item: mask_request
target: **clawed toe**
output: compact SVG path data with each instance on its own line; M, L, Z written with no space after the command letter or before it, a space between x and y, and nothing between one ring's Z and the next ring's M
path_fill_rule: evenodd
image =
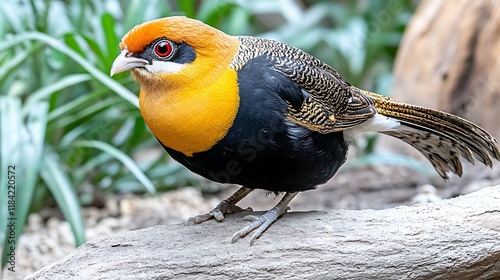
M250 232L254 231L251 237L250 242L250 246L254 245L255 240L261 236L264 231L282 215L287 212L291 208L287 205L293 197L295 197L296 193L287 193L276 207L273 208L260 217L253 215L249 215L243 218L250 221L247 225L232 235L231 242L234 243L240 238L244 237Z
M256 239L261 236L264 231L281 215L277 208L273 208L265 214L259 217L251 215L245 217L244 220L250 220L251 222L241 229L235 233L234 233L230 242L234 243L240 238L242 238L251 232L255 230L255 231L250 240L250 245L253 245Z
M205 214L199 215L189 218L186 222L186 224L199 224L213 218L218 221L224 220L224 214L236 213L244 211L253 210L251 208L243 209L235 204L251 192L253 190L243 187L242 187L231 196L227 199L222 201L213 209L209 212Z
M189 218L186 224L199 224L203 222L207 221L213 218L218 221L220 222L221 221L225 218L223 213L220 209L216 208L205 214L199 215Z
M248 216L246 217L250 217L255 220L248 224L244 227L238 231L233 234L231 241L231 243L235 243L239 238L243 238L244 237L249 233L255 230L254 234L252 236L250 241L250 245L254 245L254 240L258 238L269 226L273 221L271 221L266 227L265 223L266 219L264 215L259 218L258 218L254 216Z
M221 215L223 220L224 217L223 214L219 212L219 213L216 214L214 210L216 209L214 209L208 213L192 217L187 220L186 224L199 224L215 217L218 221Z
M235 205L232 205L224 208L220 207L217 207L209 212L205 214L199 215L192 217L187 220L186 224L199 224L213 218L218 221L220 222L221 221L225 218L224 214L230 214L244 212L249 211L249 212L253 211L253 209L249 207L244 209L240 207Z
M224 218L224 214L218 209L215 210L210 212L217 221L222 221Z

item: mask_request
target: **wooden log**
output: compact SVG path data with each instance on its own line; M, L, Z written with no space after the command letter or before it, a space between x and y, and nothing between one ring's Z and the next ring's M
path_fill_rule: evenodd
M249 246L248 239L242 239L234 244L230 243L231 234L247 223L242 218L245 214L228 215L223 222L209 221L200 225L165 225L117 234L87 242L59 261L27 277L29 279L500 279L500 186L484 189L468 195L431 204L422 204L383 210L355 210L296 212L287 213L265 232L254 246Z

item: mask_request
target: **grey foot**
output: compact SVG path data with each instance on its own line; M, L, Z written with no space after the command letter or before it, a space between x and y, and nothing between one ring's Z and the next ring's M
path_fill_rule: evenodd
M225 218L224 215L225 214L237 213L245 211L253 211L251 210L253 209L249 208L244 209L236 205L230 205L225 201L223 201L213 209L207 213L205 214L195 216L188 219L187 224L199 224L203 222L213 218L218 221L222 221Z
M242 238L254 230L254 232L250 240L250 246L254 245L255 240L260 237L265 230L282 215L287 212L291 208L287 206L291 200L298 194L296 193L286 193L278 204L273 208L260 217L251 216L250 219L254 220L248 224L233 235L231 241L232 243L236 242L240 238Z
M283 214L287 212L291 208L287 206L282 212L276 207L270 210L261 216L260 217L254 216L248 216L245 218L251 220L251 222L241 229L233 234L231 242L234 243L240 238L242 238L252 231L254 231L251 237L250 242L250 246L254 245L256 239L260 237L265 230L270 227L272 223L273 223Z
M246 211L252 211L252 208L242 209L241 207L234 205L238 202L251 192L252 192L252 189L242 187L229 197L229 198L222 201L213 209L209 212L205 214L192 217L185 223L188 224L198 224L208 220L214 218L218 221L222 221L224 218L224 214L235 213Z

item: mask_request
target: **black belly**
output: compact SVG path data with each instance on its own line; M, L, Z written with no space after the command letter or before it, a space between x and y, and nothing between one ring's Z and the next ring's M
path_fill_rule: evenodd
M285 100L291 104L301 101L303 93L298 86L285 76L277 73L270 68L263 56L246 64L238 73L238 80L240 91L240 104L236 118L233 125L229 130L226 136L208 151L197 153L190 157L164 146L168 153L176 160L195 173L217 182L239 184L249 188L255 188L278 192L289 192L302 191L314 188L330 179L345 161L347 148L342 132L322 134L293 123L285 118L288 108Z
M284 136L280 133L274 134L261 134L271 138L258 137L258 135L252 135L236 143L224 140L208 151L194 154L191 158L168 147L164 147L172 157L192 171L206 178L217 182L237 184L250 188L264 189L275 192L289 192L302 191L314 188L318 185L324 183L333 176L345 160L347 148L341 133L325 134L310 132L306 139L298 139L294 142L283 140ZM227 145L227 142L231 142L232 145Z

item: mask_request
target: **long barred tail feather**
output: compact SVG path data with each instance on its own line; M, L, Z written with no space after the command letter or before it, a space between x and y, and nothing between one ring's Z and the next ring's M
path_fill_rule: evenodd
M459 160L460 156L473 164L475 159L492 168L492 158L500 161L500 153L497 140L482 128L469 121L457 116L437 110L403 103L393 99L366 91L361 92L372 99L379 114L392 118L400 122L401 126L393 130L384 131L380 132L400 139L414 147L430 161L436 170L444 180L448 178L447 172L451 171L459 176L462 176L462 164Z

